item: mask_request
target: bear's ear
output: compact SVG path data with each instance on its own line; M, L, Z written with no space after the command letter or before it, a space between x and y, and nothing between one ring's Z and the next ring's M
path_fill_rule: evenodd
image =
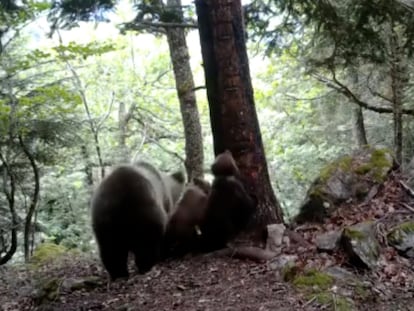
M184 179L186 179L185 174L181 171L177 171L179 172L176 172L172 174L171 175L172 178L178 182L182 184L184 184L186 180Z

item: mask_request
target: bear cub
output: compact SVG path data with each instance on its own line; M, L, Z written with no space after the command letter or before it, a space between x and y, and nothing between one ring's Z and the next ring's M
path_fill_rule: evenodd
M207 181L195 177L184 189L182 194L169 218L166 231L164 245L164 257L178 257L197 249L197 243L199 239L200 231L200 224L204 221L208 200L208 196L211 190L211 184Z
M204 219L200 227L202 233L201 236L202 241L201 245L204 251L211 251L225 247L228 241L232 239L239 233L246 228L250 219L256 210L257 202L256 198L249 194L245 187L238 167L230 151L226 151L218 155L213 163L211 168L214 178L208 200Z
M206 252L225 247L228 241L235 237L239 232L245 229L250 218L253 214L257 205L255 200L247 191L241 179L239 169L230 151L225 151L217 156L211 167L214 178L212 185L204 181L195 179L187 185L169 218L166 232L164 248L166 256L181 256L188 252Z

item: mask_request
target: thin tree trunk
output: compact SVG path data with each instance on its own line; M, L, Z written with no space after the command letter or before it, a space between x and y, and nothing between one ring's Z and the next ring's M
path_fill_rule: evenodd
M391 68L390 72L391 78L392 98L393 108L394 136L394 150L396 155L396 159L398 163L402 165L403 133L402 107L403 103L403 86L402 77L404 69L400 65L399 45L397 35L394 31L394 27L391 27L391 45L390 43L391 51Z
M262 140L255 107L247 54L241 4L240 0L228 1L210 0L197 0L196 5L207 89L210 111L210 118L214 141L214 150L216 155L228 149L232 152L244 178L250 193L256 197L259 203L254 223L259 229L268 223L283 222L282 211L271 186Z
M87 147L86 145L82 145L81 148L81 153L83 158L84 164L84 169L86 185L91 189L93 184L93 175L92 168L93 166L90 159Z
M362 107L358 105L351 105L352 113L352 130L354 143L358 149L368 144L365 128L364 122L363 111ZM357 87L359 82L359 78L357 69L355 67L351 67L349 72L353 81L353 84Z
M203 150L202 133L198 109L196 101L194 81L190 65L190 59L186 39L185 29L181 27L166 27L166 34L169 46L170 56L173 68L175 78L177 93L179 100L181 113L183 122L185 141L185 150L186 158L185 163L188 179L190 180L195 177L199 178L203 178L203 165L204 157ZM182 20L181 0L167 0L167 5L170 10L174 10L174 14Z
M24 238L24 249L25 261L27 262L30 256L30 235L32 228L32 218L34 213L37 206L39 196L40 186L40 180L38 168L35 160L33 156L28 149L24 143L22 138L19 134L19 142L22 149L29 161L33 171L34 177L34 189L33 194L31 198L29 209L27 213L25 221Z
M352 128L353 134L353 139L355 144L358 149L368 144L365 128L364 122L363 111L361 107L356 105L352 105L352 118L353 124Z
M10 107L11 107L8 119L8 140L7 144L8 152L5 157L0 151L0 158L5 168L5 175L3 178L4 183L3 184L4 193L8 202L10 212L11 216L11 244L9 249L6 253L0 260L0 265L7 263L14 255L17 249L18 242L17 238L18 228L18 216L15 208L15 204L16 182L14 173L11 166L8 162L9 158L9 154L13 147L13 141L16 125L17 104L17 100L12 94L12 86L9 82L4 86L8 88L8 94ZM10 191L8 191L7 186L7 175L9 180Z
M125 104L122 100L119 104L118 117L118 136L119 134L118 143L118 149L120 160L119 162L129 162L130 158L129 151L126 144L127 130L128 123L132 116L132 112L136 105L132 105L128 112L128 114L125 110Z
M80 96L85 109L86 114L88 119L88 123L94 140L94 145L100 168L101 178L105 177L105 171L104 166L99 139L99 127L93 119L90 111L89 106L83 85L81 80L76 70L71 64L66 56L64 52L60 52L60 55L65 63L69 71L71 72L74 79L74 83ZM63 42L59 31L56 31L59 37L59 41L62 46Z
M15 208L15 187L16 189L15 181L13 173L7 163L6 160L0 152L0 158L5 168L5 176L3 176L3 187L8 203L11 216L11 224L12 222L11 231L11 243L10 247L4 256L0 258L0 265L6 264L13 256L17 249L17 235L18 219L17 214ZM7 183L6 180L8 175L10 191L7 190Z

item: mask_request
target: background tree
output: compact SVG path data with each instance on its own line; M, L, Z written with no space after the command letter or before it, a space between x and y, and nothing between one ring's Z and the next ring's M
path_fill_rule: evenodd
M213 133L215 154L219 154L227 149L232 152L240 168L249 190L258 199L258 208L256 216L256 224L260 226L275 222L283 222L282 211L271 187L263 145L255 108L248 60L245 42L245 35L240 1L227 2L213 1L208 3L202 0L198 0L196 3L206 83L210 109L210 120Z
M305 61L309 74L344 96L351 102L365 109L381 113L392 113L394 126L394 149L397 160L401 163L410 158L408 149L403 155L403 115L413 113L407 91L411 86L407 75L412 64L412 41L414 33L413 23L414 13L404 2L396 1L328 1L320 1L316 3L309 1L287 1L268 2L254 1L248 8L256 35L268 41L270 51L277 51L286 46L293 47ZM358 81L349 78L349 72L343 69L357 68ZM282 23L273 23L275 14L283 16ZM268 19L263 20L263 15L258 12L266 12ZM351 76L355 76L353 69Z
M3 184L1 199L8 203L10 214L1 216L6 224L3 228L7 229L2 232L3 248L0 254L2 264L11 259L18 246L18 231L23 230L24 256L26 260L30 257L34 229L33 220L38 204L40 188L40 176L39 172L41 165L51 162L55 159L47 154L57 145L70 144L71 138L69 133L62 134L71 118L66 119L59 116L60 112L77 104L66 101L70 96L64 84L65 77L60 75L52 64L51 56L38 50L29 50L19 47L28 41L22 34L27 26L46 8L38 4L21 8L16 12L1 11L3 18L9 21L8 27L1 38L2 46L0 57L1 74L0 105L0 117L2 121L0 147ZM7 237L9 232L11 237Z
M196 100L194 80L191 69L188 49L186 41L186 27L194 28L195 26L191 19L184 17L182 6L180 0L169 0L165 5L162 1L148 2L135 1L136 15L133 21L124 24L123 31L130 30L141 32L146 32L166 35L169 46L171 61L175 78L178 99L179 99L185 138L185 151L186 157L184 162L186 169L188 178L199 177L203 177L203 165L204 159L202 135L199 114ZM53 21L53 28L60 27L73 26L73 23L79 20L86 20L95 19L102 20L102 16L97 14L102 10L112 9L117 1L98 1L85 3L81 3L77 1L67 1L64 3L56 2L50 16Z

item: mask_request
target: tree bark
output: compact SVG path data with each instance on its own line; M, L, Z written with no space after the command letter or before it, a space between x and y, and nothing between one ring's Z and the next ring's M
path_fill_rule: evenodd
M354 143L358 149L368 144L365 128L364 122L363 111L362 107L358 105L352 105L351 110L352 108L352 130ZM358 87L359 81L359 77L357 68L351 67L349 71L353 83L355 87Z
M100 167L101 179L105 177L105 170L103 162L100 144L99 139L99 127L94 120L90 111L89 106L86 95L85 90L80 77L75 69L69 61L70 58L67 58L64 52L60 52L60 55L65 63L68 69L71 73L74 79L74 83L81 98L87 116L88 122L94 141L94 145L98 161ZM59 37L59 41L61 45L64 45L59 31L56 31Z
M368 144L365 128L364 122L363 111L361 107L359 106L353 105L351 109L352 109L352 117L353 125L352 127L354 142L357 148L360 148Z
M22 149L24 153L28 159L32 168L34 177L34 188L30 203L29 209L27 213L25 221L24 238L24 251L25 261L27 262L30 256L30 235L32 228L32 218L34 213L37 206L39 196L40 188L40 180L38 168L35 160L33 156L28 149L24 143L22 138L19 134L19 142Z
M3 257L0 257L0 266L5 264L12 258L15 253L17 249L17 237L18 217L15 208L15 187L16 189L15 179L12 171L2 154L0 152L0 158L2 162L5 169L3 178L4 184L3 182L3 187L8 203L11 216L11 242L10 247L7 251ZM7 184L6 180L8 176L9 182L10 191L7 190Z
M82 145L81 148L81 152L84 162L84 168L83 170L85 174L85 182L89 189L92 189L93 183L93 170L92 172L93 165L91 162L89 155L88 149L86 145Z
M282 211L271 186L262 140L255 107L247 54L241 4L240 0L210 0L197 0L196 5L205 75L210 112L210 118L214 142L214 151L216 155L227 149L231 151L240 169L249 192L257 198L258 206L256 214L253 220L253 225L261 228L270 223L283 222Z
M194 82L190 64L190 59L186 39L185 29L181 27L166 27L166 33L175 79L178 98L179 99L185 138L185 152L186 156L185 163L186 172L189 180L195 177L199 178L203 178L203 167L204 157L203 150L202 133L198 109L196 101ZM182 20L181 0L168 0L167 5L169 9L174 11L174 15Z
M393 23L391 21L391 34L390 39L391 58L390 71L391 81L392 97L393 111L394 133L394 150L396 157L396 161L402 166L403 156L402 157L403 150L403 122L402 118L403 112L403 94L404 84L403 80L405 69L401 65L400 49L399 44L398 35L395 31Z
M132 117L133 112L137 105L132 104L126 113L125 103L121 101L119 104L118 117L118 142L119 162L126 163L130 161L130 156L128 148L126 144L128 125L129 122Z

